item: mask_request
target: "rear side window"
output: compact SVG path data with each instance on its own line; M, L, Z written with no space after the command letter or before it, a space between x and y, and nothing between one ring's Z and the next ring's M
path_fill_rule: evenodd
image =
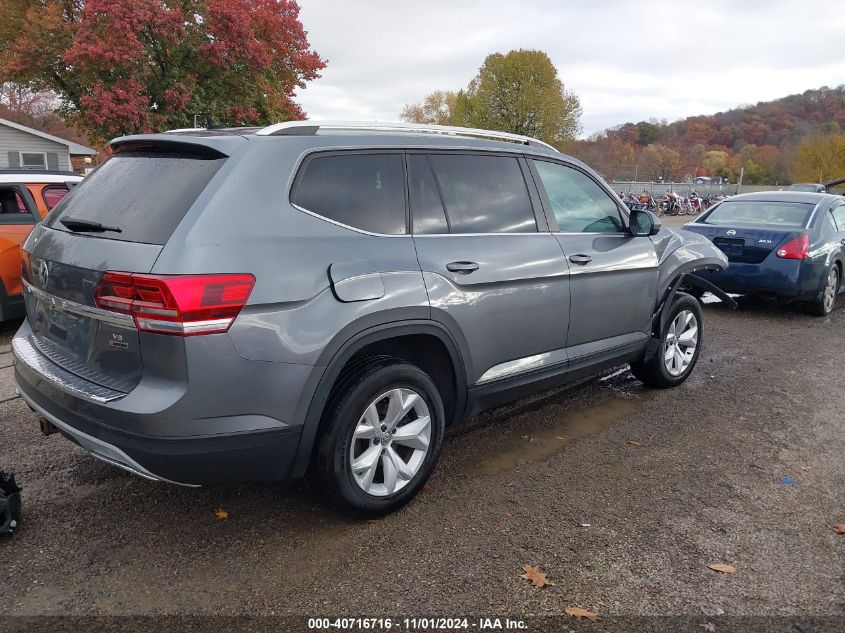
M739 200L734 201L728 200L720 204L704 219L704 223L716 225L725 224L731 224L755 226L766 226L790 228L804 228L815 205L807 203Z
M449 228L441 198L427 156L413 154L408 157L410 176L409 175L411 211L413 222L413 230L415 234L440 234L449 232Z
M831 215L838 231L845 231L845 205L840 205L831 211Z
M69 192L68 188L62 185L54 186L45 187L42 191L42 196L45 204L48 210L52 210L64 197Z
M537 231L536 221L526 184L517 159L510 157L463 154L431 154L430 159L442 196L452 233L521 233Z
M558 231L568 233L619 232L625 229L616 203L596 182L580 171L560 164L542 161L533 161L539 175L558 225Z
M316 156L308 160L294 185L291 195L291 202L302 208L348 226L374 233L398 235L406 233L405 190L403 155L399 153L371 154L350 153Z
M138 153L128 152L114 155L76 187L73 194L60 202L46 220L46 225L58 230L69 230L59 221L64 218L90 221L119 228L121 232L97 232L96 237L161 245L165 244L194 202L224 162L225 158L206 158L197 154L153 153Z
M14 185L0 187L0 224L33 224L35 219L27 207L18 187Z

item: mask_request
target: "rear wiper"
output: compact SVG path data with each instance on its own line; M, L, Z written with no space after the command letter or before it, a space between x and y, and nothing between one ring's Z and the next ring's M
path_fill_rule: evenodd
M95 221L81 219L77 219L68 217L59 220L65 227L75 232L79 231L86 232L122 232L121 228L108 226Z

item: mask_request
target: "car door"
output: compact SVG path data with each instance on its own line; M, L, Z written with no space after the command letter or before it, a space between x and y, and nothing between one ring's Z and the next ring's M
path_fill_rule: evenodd
M0 184L0 275L2 279L6 296L10 297L22 294L21 269L21 245L32 230L35 224L40 218L34 200L26 187L22 184L10 184Z
M658 271L658 257L653 243L649 237L634 237L627 231L627 217L615 196L586 171L575 165L549 159L534 159L529 161L541 192L541 196L553 234L560 244L570 267L571 306L567 343L570 359L607 352L642 340L649 335L652 312L655 306Z
M845 202L840 202L834 203L834 204L830 211L831 218L836 229L836 244L833 246L838 247L840 257L845 258ZM840 282L840 288L845 287L845 284Z
M535 190L527 185L531 178L524 160L518 155L481 152L408 152L409 189L414 238L434 318L464 339L470 358L464 358L470 385L508 379L526 372L565 363L565 346L569 305L568 268L556 239L549 232Z

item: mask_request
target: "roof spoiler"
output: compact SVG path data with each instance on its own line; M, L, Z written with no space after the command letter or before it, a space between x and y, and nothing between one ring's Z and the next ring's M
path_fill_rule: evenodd
M106 153L110 156L129 152L187 154L198 158L213 159L225 158L230 156L239 142L246 141L243 137L214 138L189 136L175 137L163 134L153 134L149 135L135 135L120 137L113 140L106 146Z

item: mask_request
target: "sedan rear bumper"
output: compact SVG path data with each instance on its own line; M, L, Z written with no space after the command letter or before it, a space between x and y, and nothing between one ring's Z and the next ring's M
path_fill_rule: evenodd
M705 271L696 272L695 275L715 284L725 292L735 294L750 294L769 295L799 301L810 301L818 298L826 269L823 265L795 260L780 259L771 254L762 263L756 264L731 262L726 270L717 272Z

